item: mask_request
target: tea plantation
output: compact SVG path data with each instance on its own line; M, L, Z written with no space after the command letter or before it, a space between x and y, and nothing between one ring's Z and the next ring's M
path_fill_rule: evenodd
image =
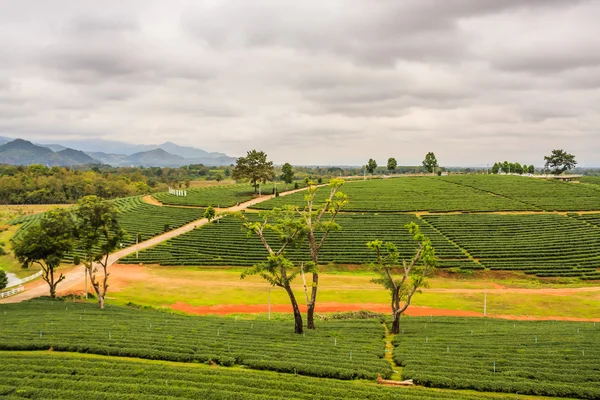
M478 400L503 398L498 395L434 390L422 388L399 389L379 386L373 383L355 382L279 374L271 372L209 367L201 365L190 365L87 356L60 353L20 352L2 352L0 367L0 397L8 399L52 399L157 400L180 399L240 400L297 399L321 399L326 400L349 399L386 399L447 400L453 399Z
M226 366L241 365L254 369L269 370L321 377L344 379L376 379L378 374L388 378L392 373L390 365L384 358L384 328L377 320L345 320L320 322L318 331L308 331L303 335L294 335L292 321L273 321L210 317L195 317L157 311L115 306L100 311L94 304L68 303L52 301L31 301L26 303L1 305L2 321L0 328L0 350L48 350L72 352L184 362L212 362Z
M589 399L600 399L600 324L556 321L513 321L494 319L468 318L404 318L402 324L402 333L394 338L394 359L402 368L403 378L411 378L419 385L444 388L475 390Z
M439 267L451 267L476 268L480 267L469 259L459 248L427 225L423 225L414 215L400 214L377 215L357 214L342 214L337 219L343 230L331 234L321 252L320 259L324 263L333 262L343 264L365 264L373 261L373 254L366 246L366 242L377 239L392 241L397 245L403 256L408 257L414 252L414 242L403 226L413 221L422 225L423 232L431 239L435 247L437 256L440 258ZM139 258L127 257L120 261L124 262L172 265L249 266L265 259L265 250L257 237L248 237L242 229L241 222L233 217L226 217L218 221L175 238L140 253ZM307 261L307 249L289 249L288 255L294 260ZM259 220L257 213L247 213L248 220ZM270 235L271 239L275 240L274 236Z

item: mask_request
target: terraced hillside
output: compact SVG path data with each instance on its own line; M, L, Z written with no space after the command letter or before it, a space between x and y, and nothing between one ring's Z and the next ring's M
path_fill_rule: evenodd
M479 212L532 210L538 208L521 202L492 194L466 186L452 183L437 177L401 177L403 178L379 179L351 182L344 185L343 190L348 196L350 201L345 210L349 212L414 212L418 211L441 212L456 211ZM304 202L304 193L299 193L267 201L251 207L257 209L269 209L287 204L303 206ZM328 193L328 189L322 189L317 198L322 202Z
M580 277L584 279L600 279L600 229L570 217L552 214L536 215L428 215L421 217L437 229L445 236L453 241L488 268L500 270L518 270L541 277Z
M588 399L600 399L600 350L597 344L600 339L600 324L551 321L513 321L494 319L468 318L405 318L402 325L403 333L394 337L394 359L402 368L403 378L411 378L419 385L446 388L502 392Z
M248 236L242 229L241 222L233 217L225 217L218 222L214 222L201 228L180 236L140 253L139 258L127 257L121 260L125 263L129 262L136 263L141 262L153 264L172 265L250 266L265 259L266 253L258 238ZM414 251L414 242L403 226L410 222L422 223L414 215L400 214L379 215L357 214L342 214L337 220L342 227L341 231L331 233L320 254L320 259L324 263L333 262L341 264L365 264L373 261L373 254L366 246L366 242L377 239L392 241L398 246L402 256L409 257ZM439 267L450 267L477 268L478 265L469 260L460 249L428 226L423 226L423 231L432 241L440 260ZM288 254L292 260L307 261L308 249L291 249ZM249 220L258 220L257 213L246 213Z

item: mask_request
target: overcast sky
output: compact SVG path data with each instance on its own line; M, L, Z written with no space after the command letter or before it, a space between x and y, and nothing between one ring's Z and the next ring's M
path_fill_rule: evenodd
M99 138L149 144L168 141L238 156L253 148L264 150L276 163L315 164L364 164L371 156L383 165L391 155L402 165L420 163L427 151L434 151L442 165L485 165L499 159L539 165L552 148L562 148L576 155L580 165L600 165L600 1L550 0L326 0L118 1L0 0L0 135L49 142L62 139Z

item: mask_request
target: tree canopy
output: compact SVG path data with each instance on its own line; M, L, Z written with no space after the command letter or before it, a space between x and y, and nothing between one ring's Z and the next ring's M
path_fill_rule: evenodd
M8 277L5 271L1 269L0 270L0 290L1 290L7 287L8 283Z
M292 165L289 163L285 163L282 167L282 173L280 177L281 180L283 181L287 184L291 184L293 181L294 177L294 173Z
M369 160L366 166L366 171L372 174L374 173L377 167L377 163L376 162L374 159L369 159Z
M387 162L387 170L390 171L395 171L395 170L397 166L397 162L395 158L391 157L390 157Z
M259 182L266 183L266 181L274 178L273 162L267 160L267 154L262 151L252 150L247 152L246 157L241 157L236 160L236 164L233 170L232 178L236 180L249 179L253 185L256 193Z
M426 168L428 172L433 173L438 166L438 162L434 153L432 152L428 152L422 164Z
M553 149L551 155L544 157L545 162L545 168L550 169L552 174L559 175L573 168L577 165L577 162L574 155L568 153L561 149Z

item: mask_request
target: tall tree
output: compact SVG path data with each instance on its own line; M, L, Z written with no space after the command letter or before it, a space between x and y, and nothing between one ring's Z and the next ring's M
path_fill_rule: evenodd
M535 173L535 169L534 165L530 165L529 164L528 171L530 174L534 174Z
M319 278L319 254L327 238L331 232L342 229L336 222L336 218L338 214L348 203L348 196L339 190L345 182L340 178L336 178L331 180L329 184L330 190L329 195L323 204L317 204L315 199L319 188L313 182L309 182L305 197L306 207L302 210L298 209L302 223L305 228L310 255L312 262L306 266L303 272L308 272L312 274L311 293L308 297L307 312L307 325L308 329L315 329L314 318L314 313L317 299Z
M204 214L203 215L204 218L208 219L209 222L216 217L216 212L213 206L208 206L205 210Z
M379 240L368 242L367 246L376 252L376 262L370 265L379 276L373 279L374 283L380 284L390 292L392 313L393 320L391 333L396 334L400 333L400 317L409 306L414 295L420 288L426 286L425 278L431 275L435 268L436 257L432 244L420 231L419 226L413 222L405 226L417 244L416 253L410 261L403 260L400 267L399 262L399 253L397 248L392 242L383 242Z
M274 178L273 162L267 160L267 155L262 151L251 150L247 152L247 156L238 158L236 161L236 165L233 170L232 177L234 180L249 179L254 187L255 193L257 192L258 184L259 182L266 183L266 181Z
M366 171L372 174L374 173L377 167L377 163L376 162L374 159L369 159L369 160L366 166Z
M546 169L551 169L551 173L555 175L559 175L573 168L577 165L577 162L574 155L567 153L561 149L554 149L550 156L545 156L544 159L546 161L545 166Z
M500 169L500 164L496 162L497 163L493 163L495 164L493 165L491 170L492 174L498 174L498 173Z
M15 242L13 248L14 253L18 260L22 263L24 268L28 268L32 264L38 264L42 269L42 278L48 284L49 288L50 297L55 298L57 285L66 278L62 273L56 278L55 271L59 267L62 260L68 252L72 251L74 240L73 224L74 222L71 213L66 210L57 209L49 211L43 216L39 224L31 227L27 230L23 237Z
M95 196L86 196L80 200L75 211L77 226L78 247L84 251L85 255L84 263L92 286L97 296L100 308L104 308L105 298L108 287L108 277L109 255L118 248L120 244L127 235L118 222L118 212L114 203L103 200ZM97 275L100 266L103 273L102 282Z
M279 178L286 183L286 187L288 186L287 185L292 183L294 178L294 173L292 165L289 163L285 163L282 167L282 174Z
M422 164L426 168L428 172L433 173L438 166L438 162L434 153L433 152L429 152L425 157L425 158Z
M387 170L390 171L395 171L395 170L397 166L397 162L395 158L392 157L388 159L387 164Z
M503 171L506 175L507 174L511 172L510 167L510 163L508 161L504 161L502 165L502 173Z
M522 174L523 172L523 168L520 163L518 163L518 162L514 164L514 172L518 174Z
M268 253L267 260L254 266L242 273L241 278L251 275L259 275L273 286L282 288L286 291L293 309L295 325L294 331L299 334L303 333L303 322L297 300L291 286L292 281L296 278L301 271L283 254L285 250L299 242L305 233L304 226L301 220L296 217L296 210L290 206L282 209L275 209L259 213L260 221L254 222L248 220L242 212L235 215L242 220L243 226L247 231L249 236L254 235L258 236ZM266 234L270 231L276 235L277 240L270 244ZM278 247L273 247L276 242Z

